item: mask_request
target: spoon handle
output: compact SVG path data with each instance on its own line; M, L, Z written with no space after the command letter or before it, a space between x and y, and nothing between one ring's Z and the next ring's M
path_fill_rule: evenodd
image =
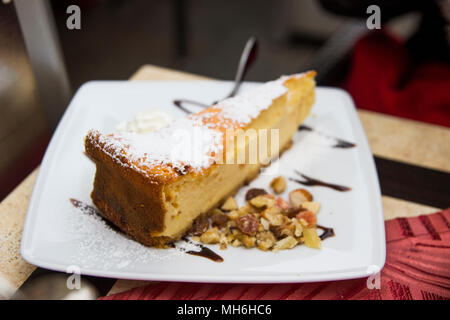
M241 56L240 59L236 75L233 89L230 93L226 98L232 97L236 94L245 75L250 67L256 59L258 49L258 45L256 37L252 37L248 39Z

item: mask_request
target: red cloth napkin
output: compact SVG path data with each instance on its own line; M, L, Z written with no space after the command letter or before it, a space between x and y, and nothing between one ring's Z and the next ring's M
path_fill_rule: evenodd
M341 281L297 284L206 284L167 282L156 283L109 296L100 298L106 300L122 299L127 300L143 299L145 300L158 299L162 300L173 299L187 300L192 299L207 299L218 300L222 299L239 300L253 299L258 300L271 299L302 300L315 299L413 299L450 299L450 208L433 214L410 218L399 218L385 222L387 246L386 264L380 274L379 289L368 289L367 278ZM376 280L372 279L372 284L376 284Z
M360 39L355 45L353 50L351 66L344 88L351 94L357 107L398 116L450 127L450 65L444 62L432 61L416 64L413 60L404 43L390 35L385 30L377 30Z

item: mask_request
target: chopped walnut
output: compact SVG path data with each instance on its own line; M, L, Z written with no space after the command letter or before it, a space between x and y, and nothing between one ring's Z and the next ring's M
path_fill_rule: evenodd
M279 194L285 191L287 186L286 179L282 176L276 177L278 178L273 179L270 185L276 194Z
M256 242L256 238L248 235L244 234L241 238L242 243L248 248L252 248L255 247Z
M289 197L290 203L280 197L269 194L264 189L250 189L246 195L247 202L240 208L233 197L229 197L220 208L215 209L208 213L208 217L202 216L195 221L190 231L193 240L209 244L219 244L221 249L225 249L230 245L234 247L257 248L264 251L277 251L292 248L300 244L304 244L312 248L320 248L321 240L317 233L316 224L317 220L316 215L320 208L320 202L314 202L311 194L306 189L297 189L290 192ZM271 186L275 192L282 192L278 180L284 180L283 176L273 180Z
M200 236L200 240L204 243L207 244L215 244L219 243L220 239L220 235L218 230L217 227L215 227L209 229Z
M280 213L279 209L275 207L272 207L267 209L262 212L262 216L268 221L270 225L275 226L279 226L283 224L284 222L284 216Z
M297 241L294 237L290 236L287 237L282 239L276 242L274 247L273 250L276 251L288 249L290 249L297 245Z

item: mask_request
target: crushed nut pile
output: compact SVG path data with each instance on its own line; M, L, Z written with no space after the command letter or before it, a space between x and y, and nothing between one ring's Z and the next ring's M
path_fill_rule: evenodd
M321 240L316 229L316 215L320 208L320 203L314 201L311 193L304 189L297 189L289 192L289 202L280 197L268 193L263 189L250 189L246 194L246 204L240 208L233 197L229 197L220 208L215 209L207 215L199 218L195 221L189 233L194 241L199 241L206 244L219 244L221 249L226 249L228 245L235 247L257 248L264 251L276 251L293 248L300 243L312 248L321 249ZM284 192L287 184L285 178L281 176L274 179L270 185L276 194Z

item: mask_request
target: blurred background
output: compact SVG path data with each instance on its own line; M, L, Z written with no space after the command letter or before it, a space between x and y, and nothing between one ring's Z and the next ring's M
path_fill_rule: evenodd
M231 0L227 1L197 0L52 0L3 0L0 9L0 201L40 163L52 133L70 98L83 83L90 80L127 80L141 65L152 64L221 79L233 80L239 57L246 41L251 35L259 39L258 59L247 75L246 80L267 81L284 74L294 73L313 68L318 70L318 85L340 86L348 90L355 100L357 107L446 126L450 125L450 112L449 27L450 7L449 1L429 1L271 0ZM381 9L382 30L369 30L366 24L368 16L367 9L370 4L377 4ZM81 8L81 29L69 30L66 25L68 6L74 4ZM52 31L46 35L41 28Z

